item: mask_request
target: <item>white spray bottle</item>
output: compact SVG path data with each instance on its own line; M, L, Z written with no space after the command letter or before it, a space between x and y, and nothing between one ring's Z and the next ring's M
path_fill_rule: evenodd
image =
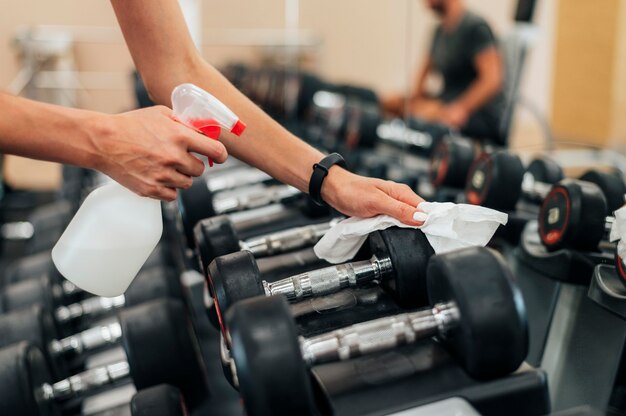
M112 180L89 194L52 250L52 259L59 272L67 279L82 289L99 296L111 297L123 294L160 240L163 228L161 206L160 201L139 196ZM239 136L245 131L245 126L232 111L210 94L192 84L182 84L172 91L173 115L178 121L214 139L218 139L222 127Z

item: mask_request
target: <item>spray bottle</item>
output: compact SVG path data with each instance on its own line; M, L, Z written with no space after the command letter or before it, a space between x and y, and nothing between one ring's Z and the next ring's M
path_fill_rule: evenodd
M123 294L160 240L163 229L161 204L158 200L139 196L116 182L111 181L88 195L52 250L52 259L59 272L67 279L82 289L99 296L111 297ZM173 116L178 121L212 139L218 140L222 127L240 137L246 126L232 111L212 95L192 84L181 84L172 91Z

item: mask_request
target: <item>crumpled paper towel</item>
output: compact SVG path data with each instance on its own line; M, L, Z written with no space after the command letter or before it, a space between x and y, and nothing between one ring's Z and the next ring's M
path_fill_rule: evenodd
M626 206L615 211L615 220L611 228L610 235L609 237L611 242L618 241L617 248L618 255L623 259L626 259Z
M396 219L386 215L381 215L367 219L352 217L342 221L328 231L324 237L315 245L314 250L318 257L332 263L340 263L352 259L366 240L369 233L395 226L403 228L419 228L425 234L435 253L443 253L470 246L485 246L492 237L498 227L507 223L508 219L507 214L483 207L465 204L423 202L418 205L418 210L414 215L415 221L424 221L423 225L418 227L405 224Z

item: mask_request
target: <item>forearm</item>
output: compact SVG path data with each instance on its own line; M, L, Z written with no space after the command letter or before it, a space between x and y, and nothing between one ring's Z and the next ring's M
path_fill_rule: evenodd
M471 84L467 90L451 104L456 105L460 105L470 114L472 114L478 110L496 95L500 89L500 83L485 79L481 79L479 78Z
M0 93L0 106L4 109L3 114L0 118L0 152L17 155L31 158L75 165L90 168L97 168L100 159L95 142L97 134L97 127L102 120L102 115L89 111L67 108L33 101L22 98Z
M266 172L280 181L294 186L303 191L308 191L308 184L311 173L312 165L320 160L324 156L320 152L293 135L272 119L227 81L217 70L207 63L202 62L190 71L180 82L191 82L212 93L236 113L247 125L246 131L240 138L228 133L223 133L221 139L230 154ZM164 95L170 93L173 85L160 84L159 89Z
M279 180L306 191L313 164L321 159L321 153L289 133L231 85L216 69L202 59L192 43L177 1L173 0L112 0L113 5L135 63L154 101L158 103L170 106L170 93L176 85L188 82L195 84L211 93L233 110L248 126L242 137L236 138L226 132L221 139L230 154L265 171Z

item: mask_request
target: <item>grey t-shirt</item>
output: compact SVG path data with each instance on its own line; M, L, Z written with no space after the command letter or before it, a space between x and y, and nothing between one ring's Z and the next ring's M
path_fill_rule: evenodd
M487 22L481 17L471 12L466 12L454 30L448 33L440 24L435 30L430 55L433 65L433 69L441 74L444 84L443 89L438 98L447 103L452 102L462 95L476 78L477 74L474 62L477 55L488 47L497 46L497 41ZM497 129L504 106L504 96L502 91L475 113L476 117L485 118L488 123L494 123L493 128Z

